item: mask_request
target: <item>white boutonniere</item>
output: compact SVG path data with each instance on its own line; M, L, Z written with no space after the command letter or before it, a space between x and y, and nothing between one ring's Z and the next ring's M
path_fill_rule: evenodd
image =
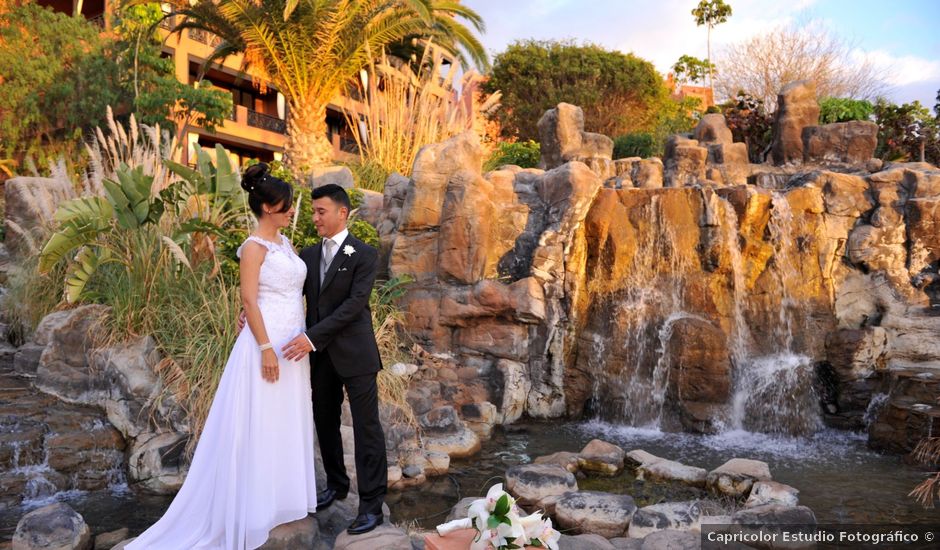
M354 247L350 245L346 245L343 250L344 254L348 256L350 256L357 251L355 249Z

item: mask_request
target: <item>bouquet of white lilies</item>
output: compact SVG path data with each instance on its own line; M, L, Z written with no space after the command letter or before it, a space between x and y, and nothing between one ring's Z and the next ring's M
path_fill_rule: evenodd
M559 532L553 528L550 518L544 518L540 512L525 516L520 515L521 510L517 507L514 499L504 491L502 484L496 484L489 490L486 497L473 502L468 509L468 517L448 522L437 527L438 534L442 537L456 530L474 528L478 533L470 547L471 550L509 550L520 549L526 546L538 547L558 550Z

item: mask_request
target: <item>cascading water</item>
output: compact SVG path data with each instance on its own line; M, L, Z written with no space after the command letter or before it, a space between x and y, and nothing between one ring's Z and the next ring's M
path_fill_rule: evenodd
M822 427L817 398L813 385L814 369L812 360L794 349L794 326L798 321L798 311L790 290L797 284L800 276L796 268L800 260L799 251L793 239L794 228L792 211L785 196L774 192L771 203L771 215L768 228L775 252L769 268L773 269L780 294L777 323L770 327L771 354L756 354L750 344L753 339L743 314L746 292L737 286L743 282L740 247L736 238L728 240L735 277L735 327L732 347L735 377L729 428L774 433L797 434L811 434ZM735 218L732 227L738 227Z
M752 333L751 304L736 213L731 202L703 193L708 225L718 232L723 257L721 269L726 269L733 301L730 311L728 349L732 366L731 398L721 412L712 419L719 429L791 434L811 434L822 426L813 385L814 367L810 358L800 353L795 335L801 324L799 304L790 291L800 283L799 256L793 216L785 194L774 194L771 201L770 218L766 233L774 250L766 268L777 294L772 300L778 312L765 333ZM668 424L665 412L669 407L670 369L669 344L676 321L693 318L708 322L707 316L696 311L696 299L688 292L701 272L697 258L678 246L675 226L664 214L664 196L653 193L638 214L648 221L648 230L637 232L637 252L612 310L607 310L610 333L622 337L606 340L594 332L590 347L595 353L589 363L593 378L593 408L598 415L637 427L665 429Z

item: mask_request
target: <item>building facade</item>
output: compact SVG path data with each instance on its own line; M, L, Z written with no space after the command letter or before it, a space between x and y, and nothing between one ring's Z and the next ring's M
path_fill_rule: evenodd
M203 78L211 83L213 87L230 92L232 96L233 109L229 117L212 131L198 126L189 127L184 137L186 144L182 149L182 162L192 164L195 158L194 149L197 144L214 154L215 144L221 144L228 152L233 161L241 165L252 159L266 161L281 160L286 139L288 113L285 98L271 85L259 87L254 84L250 75L242 71L244 57L237 54L211 66ZM163 54L173 60L176 78L181 82L194 85L205 61L213 50L218 38L210 34L190 29L180 33L169 33L175 21L167 19L161 25L159 31L163 39ZM351 160L356 158L356 143L343 113L362 111L358 102L348 95L336 98L327 108L328 138L333 145L333 160ZM100 26L105 33L111 29L116 0L41 0L37 3L63 13L82 16Z

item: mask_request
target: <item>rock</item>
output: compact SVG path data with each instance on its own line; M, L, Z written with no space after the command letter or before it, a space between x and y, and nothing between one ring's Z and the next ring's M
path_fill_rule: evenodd
M493 427L498 419L498 411L497 407L488 401L477 403L472 403L461 405L460 414L463 419L465 424L479 436L481 440L490 438L492 433Z
M471 504L480 497L464 497L453 507L445 520L445 523L451 521L468 517L468 511Z
M558 546L559 550L615 550L616 547L612 545L609 541L600 535L592 534L585 534L573 536L562 534L558 542Z
M642 547L644 539L634 539L626 537L619 537L611 539L608 541L612 546L618 550L640 550Z
M841 329L830 334L826 344L827 358L840 382L844 383L856 380L868 378L886 367L887 357L887 333L884 328L875 326L858 329Z
M532 462L535 464L547 464L560 466L572 473L577 473L579 470L579 454L563 451L544 456L538 457Z
M659 461L643 465L638 468L638 474L640 478L647 480L657 480L678 481L696 487L705 487L706 469L685 465L678 462L664 459Z
M316 520L311 516L299 520L279 525L270 531L267 541L258 550L293 550L299 548L311 549L320 542L320 534Z
M625 455L625 460L629 460L633 466L639 466L645 463L650 463L659 461L664 459L640 449L628 451Z
M412 550L411 538L404 531L392 525L384 524L369 533L352 536L344 531L337 537L333 549L338 550L374 550L378 549L389 550Z
M628 536L632 538L643 538L654 532L669 529L689 531L698 531L700 527L700 521L702 514L700 505L696 502L676 502L672 503L665 503L648 506L641 508L634 513L628 531Z
M849 121L851 122L833 123L822 126L814 126L804 127L802 135L804 149L803 153L804 157L803 161L807 163L835 163L864 164L871 160L874 155L877 142L878 126L874 122L866 121Z
M506 359L502 359L497 362L497 371L502 374L502 399L499 414L498 424L510 424L518 420L525 411L531 385L525 364Z
M425 451L425 457L427 461L427 465L424 473L429 477L433 477L447 474L450 463L450 457L447 453L432 451Z
M540 168L553 169L567 162L577 160L602 159L611 160L613 152L613 140L600 134L584 132L584 116L581 107L561 102L558 106L545 112L538 122L541 148L541 157Z
M664 178L666 187L680 187L695 184L705 179L706 164L708 157L708 148L700 147L698 141L674 135L667 140L663 159L664 167Z
M760 481L768 481L772 479L767 462L748 459L734 458L708 473L706 481L706 486L710 491L734 497L742 497L748 495L754 483Z
M578 463L579 467L582 471L596 473L609 476L615 476L623 469L625 452L618 446L596 439L588 443L579 454Z
M391 373L401 377L406 377L413 376L420 368L416 365L412 364L408 364L399 362L392 365L389 369Z
M429 451L434 451L447 454L452 458L462 458L474 455L481 449L481 443L479 438L473 431L465 427L453 434L433 435L425 436L423 439L424 447Z
M44 325L42 321L37 329L37 342L47 338L49 342L40 359L36 372L35 386L42 391L72 403L95 404L107 397L109 389L106 378L94 373L89 367L86 355L95 345L97 338L103 336L103 324L110 311L109 307L98 305L86 305L62 312Z
M94 550L109 550L116 546L117 544L126 539L129 533L129 529L125 527L117 530L97 535L94 540Z
M697 550L702 548L701 536L697 533L689 531L666 529L667 530L658 531L651 533L644 538L639 550Z
M19 257L42 248L43 242L38 242L46 228L52 225L54 213L62 202L76 197L72 183L66 179L56 178L14 177L4 182L5 218L5 245L12 257Z
M398 227L399 231L417 230L439 227L442 219L442 211L447 184L455 175L462 173L479 174L482 166L482 151L479 140L473 132L465 132L440 143L427 145L421 148L416 156L413 168L411 182L403 205ZM435 265L437 259L432 259Z
M455 334L456 344L469 353L486 352L502 359L518 362L527 361L529 352L528 341L528 328L524 325L481 319L475 325L456 329Z
M793 507L798 505L798 498L799 490L788 485L772 481L758 481L753 486L744 507L750 508L770 504L777 504L789 507Z
M576 532L601 535L606 538L625 537L632 517L637 508L632 497L628 495L618 495L589 491L578 491L564 494L557 502L555 506L555 516L560 527L566 530L571 529Z
M775 525L790 529L793 525L807 526L817 525L816 518L812 510L804 506L786 506L778 504L765 504L765 505L746 508L739 510L732 515L732 525L743 527L745 532L749 531L774 532Z
M636 163L632 175L634 186L638 188L651 189L662 188L664 180L664 166L662 162L659 158L654 157L649 159L642 160Z
M308 183L311 189L315 189L322 186L330 184L338 185L347 190L352 189L355 185L354 177L351 170L345 166L319 166L313 168L308 178Z
M682 423L687 429L698 431L712 431L712 426L700 426L694 419L693 407L698 403L724 404L730 399L732 379L731 359L725 334L714 325L702 319L694 318L684 318L673 322L666 348L669 360L670 379L675 381L674 386L670 386L670 394L679 405Z
M364 220L377 228L381 221L384 204L384 194L367 189L358 189L362 194L363 198L358 210L358 214L359 218Z
M550 497L563 495L566 493L579 490L574 475L560 466L543 464L512 466L506 473L506 491L515 497L520 505L534 508L540 508L549 513L543 503Z
M42 354L46 348L46 344L37 344L32 342L28 342L16 350L13 360L13 370L17 375L31 378L35 376L39 363Z
M869 184L860 176L826 171L820 171L809 174L804 180L822 189L826 212L833 215L857 218L872 209L873 203L870 194Z
M818 126L820 109L816 97L816 85L813 81L804 80L789 83L783 87L778 96L774 125L774 135L772 147L772 156L774 165L799 164L803 162L804 150L802 135L805 127Z
M699 142L729 144L733 142L732 131L727 127L724 115L717 113L710 113L703 116L693 131L693 138Z
M65 503L54 503L29 512L18 523L12 541L12 550L89 550L92 546L92 538L90 529L81 516Z
M909 244L909 264L908 269L910 273L917 274L929 269L929 266L940 259L940 198L914 198L907 201L908 214L907 219L907 224Z
M419 418L419 424L427 433L432 435L451 434L458 434L464 427L455 409L451 406L442 406L431 410Z

